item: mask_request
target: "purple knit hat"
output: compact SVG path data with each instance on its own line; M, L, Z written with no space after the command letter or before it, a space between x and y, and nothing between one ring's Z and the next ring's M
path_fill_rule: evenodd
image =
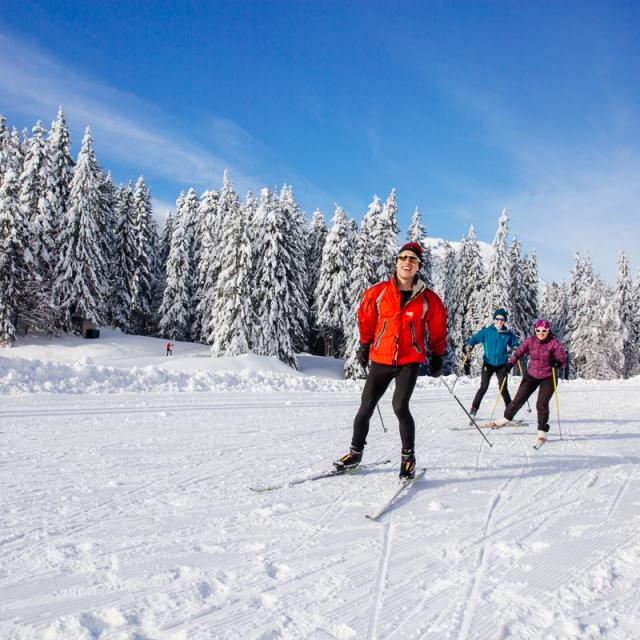
M551 325L549 321L545 319L538 319L535 324L535 328L542 328L550 330L551 329Z

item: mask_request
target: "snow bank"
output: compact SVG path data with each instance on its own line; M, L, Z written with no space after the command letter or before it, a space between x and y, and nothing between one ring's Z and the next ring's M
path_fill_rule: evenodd
M95 394L183 391L330 391L358 390L362 384L356 381L327 379L310 376L302 376L296 372L289 374L271 371L247 369L236 371L171 371L158 366L135 367L128 369L93 364L90 358L85 358L74 364L57 363L38 360L0 357L0 394L13 395L42 392L72 394L90 393Z

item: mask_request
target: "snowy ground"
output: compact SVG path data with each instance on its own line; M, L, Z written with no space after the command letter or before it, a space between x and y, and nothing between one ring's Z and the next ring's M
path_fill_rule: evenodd
M640 420L639 379L612 383L562 382L559 389L563 439L559 440L553 405L552 440L539 452L533 451L534 418L522 410L530 425L489 432L490 449L475 430L449 431L447 425L465 426L461 409L437 381L421 380L412 405L417 422L417 461L428 468L427 477L377 523L364 518L396 483L400 443L388 397L380 404L389 432L385 435L374 415L365 460L392 458L394 464L360 475L327 479L258 495L247 488L323 469L348 446L360 383L342 382L334 362L308 357L301 360L302 373L294 373L268 359L210 360L203 348L177 344L173 358L165 358L162 342L105 332L101 340L33 340L0 353L0 390L4 397L0 418L0 637L14 639L298 639L439 638L465 639L640 638ZM460 380L455 390L468 405L477 381ZM492 386L482 409L487 418L498 390Z

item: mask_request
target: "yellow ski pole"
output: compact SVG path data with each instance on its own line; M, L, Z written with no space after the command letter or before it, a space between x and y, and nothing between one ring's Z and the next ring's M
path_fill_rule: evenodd
M508 375L505 375L502 382L497 395L490 418L491 419L493 419L494 414L497 407L498 403L506 382L507 380Z
M518 363L521 376L524 377L523 369L522 368L521 362L522 361L518 360ZM530 405L528 398L527 400L527 410L529 414L532 411Z
M554 389L554 392L556 400L556 404L558 424L559 430L560 438L562 441L562 436L560 419L559 408L559 402L557 390L556 374L556 370L552 366L552 373Z

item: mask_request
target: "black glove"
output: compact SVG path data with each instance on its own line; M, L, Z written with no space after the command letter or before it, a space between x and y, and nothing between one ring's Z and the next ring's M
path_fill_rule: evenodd
M512 370L515 365L516 364L507 363L505 370L506 374L509 374Z
M360 344L360 345L356 352L356 357L358 362L363 368L367 368L369 362L369 358L370 344Z
M472 351L473 349L473 345L471 345L465 344L464 348L463 350L465 355L469 355Z
M442 357L437 355L433 354L430 360L430 376L435 378L439 377L442 373L442 369L443 363Z
M554 360L551 364L553 368L558 369L558 368L562 368L562 363L556 360Z

